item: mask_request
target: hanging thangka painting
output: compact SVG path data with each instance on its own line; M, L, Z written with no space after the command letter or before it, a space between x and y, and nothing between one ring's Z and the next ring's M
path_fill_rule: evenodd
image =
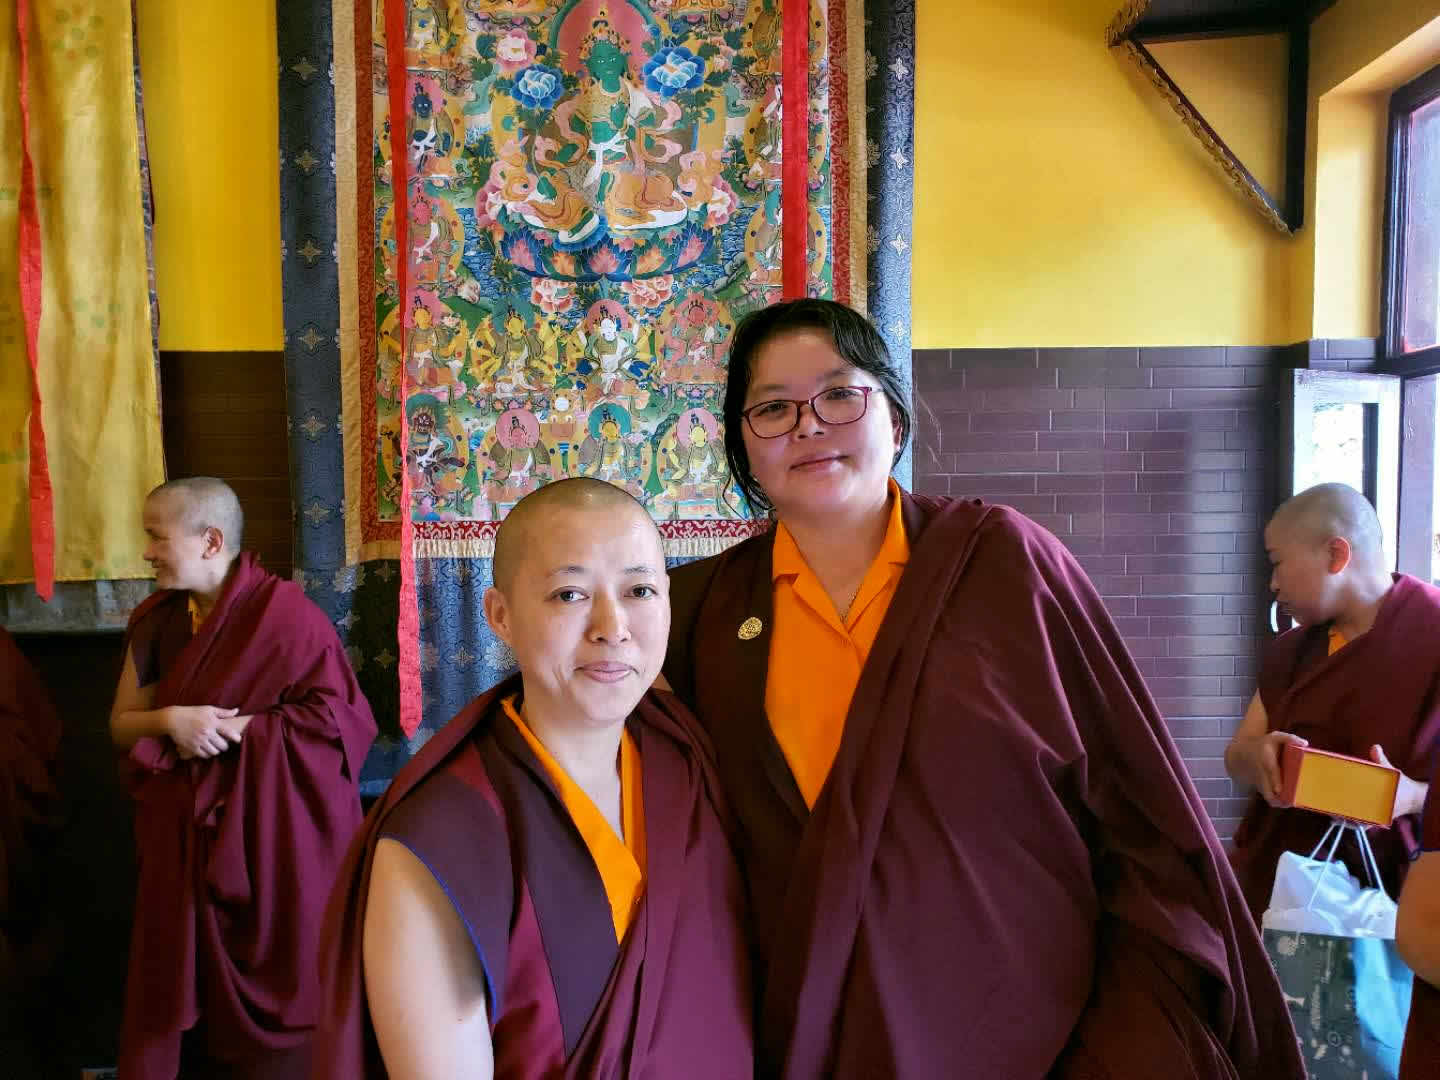
M346 487L346 562L395 556L398 548L402 469L408 465L416 557L490 556L496 525L522 496L562 476L595 476L625 488L650 509L673 557L716 552L754 529L728 480L723 447L722 406L728 338L740 316L781 297L782 15L778 0L412 0L404 6L404 42L386 41L385 0L356 5L354 26L336 34L337 179ZM864 35L857 4L811 2L809 15L808 290L864 307L865 298ZM404 124L406 190L392 188L391 123ZM403 48L404 116L391 117L389 77ZM403 297L396 290L399 245L412 250Z

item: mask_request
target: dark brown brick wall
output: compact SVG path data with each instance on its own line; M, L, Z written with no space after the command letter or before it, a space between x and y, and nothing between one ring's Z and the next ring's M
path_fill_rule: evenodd
M1222 752L1252 692L1258 648L1263 640L1268 574L1261 537L1273 500L1281 368L1307 365L1293 348L1274 347L922 350L914 354L918 412L914 483L921 492L980 497L1014 506L1052 530L1076 554L1112 612L1175 737L1221 836L1230 836L1246 803L1223 772Z
M166 352L161 354L162 413L167 476L214 475L233 485L246 514L245 547L258 553L265 568L287 578L292 569L292 528L283 352Z

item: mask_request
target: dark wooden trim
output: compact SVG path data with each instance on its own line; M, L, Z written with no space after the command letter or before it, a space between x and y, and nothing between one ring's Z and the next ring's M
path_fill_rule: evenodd
M1273 197L1238 158L1221 136L1215 130L1144 45L1136 39L1133 43L1135 48L1194 118L1208 138L1212 139L1227 162L1236 169L1242 181L1259 200L1279 219L1285 220L1285 215Z
M1388 354L1376 364L1374 373L1399 376L1405 378L1415 378L1440 373L1440 345L1406 354L1398 355Z
M1141 42L1156 43L1241 36L1254 36L1285 32L1291 27L1292 15L1282 11L1265 12L1241 12L1219 15L1157 17L1147 16L1136 25L1130 36Z
M1306 165L1306 152L1308 133L1308 88L1309 20L1297 20L1290 26L1288 38L1289 55L1287 76L1288 84L1288 100L1284 183L1285 219L1292 231L1298 231L1304 222Z
M1376 403L1367 402L1362 404L1363 444L1366 449L1363 460L1362 475L1362 492L1374 507L1379 504L1379 476L1380 464L1378 451L1380 434L1380 406ZM1403 453L1403 418L1401 424L1401 444ZM1403 393L1402 395L1402 418L1403 416Z
M1274 487L1275 505L1279 505L1296 493L1294 481L1297 461L1295 432L1296 426L1296 380L1293 372L1287 372L1279 399L1279 441L1276 454L1276 471Z
M1440 96L1440 65L1437 65L1396 90L1391 95L1391 111L1408 113Z
M1128 35L1139 41L1153 43L1287 32L1298 26L1308 27L1309 23L1333 5L1338 0L1306 0L1298 3L1267 5L1256 5L1257 10L1204 14L1156 14L1152 9L1137 21Z
M1308 116L1308 77L1309 21L1303 14L1277 12L1202 18L1182 17L1140 24L1116 43L1128 42L1140 61L1175 97L1203 132L1203 139L1211 140L1224 168L1234 171L1231 180L1243 187L1275 225L1294 234L1303 224L1304 218ZM1147 43L1265 34L1286 33L1288 50L1287 81L1287 109L1284 189L1280 200L1262 185L1224 141L1146 47ZM1163 22L1164 32L1154 29Z
M1400 338L1399 318L1401 305L1398 301L1403 294L1403 263L1400 240L1404 222L1404 181L1408 159L1408 148L1405 140L1399 137L1403 124L1403 115L1393 111L1393 100L1389 117L1387 139L1387 170L1382 238L1381 319L1382 356L1387 359L1397 355Z
M1416 109L1440 97L1440 66L1436 66L1395 91L1390 98L1387 140L1387 172L1382 240L1381 308L1383 372L1411 376L1440 371L1440 347L1406 354L1401 351L1405 267L1403 244L1407 215L1406 195L1409 161L1407 140L1403 137L1407 119Z

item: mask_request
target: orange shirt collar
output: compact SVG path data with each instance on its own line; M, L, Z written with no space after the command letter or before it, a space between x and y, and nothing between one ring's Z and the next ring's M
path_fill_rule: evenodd
M502 700L502 707L545 771L571 818L597 868L610 905L617 941L623 941L643 890L645 857L644 820L640 778L641 762L637 747L628 730L622 731L620 758L623 839L618 836L587 794L569 776L530 728L512 696Z

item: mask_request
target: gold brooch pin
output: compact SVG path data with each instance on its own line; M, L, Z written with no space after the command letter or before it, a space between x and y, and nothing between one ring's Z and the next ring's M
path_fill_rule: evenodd
M753 640L761 634L763 627L762 621L758 617L750 616L740 626L737 633L738 638L743 641Z

